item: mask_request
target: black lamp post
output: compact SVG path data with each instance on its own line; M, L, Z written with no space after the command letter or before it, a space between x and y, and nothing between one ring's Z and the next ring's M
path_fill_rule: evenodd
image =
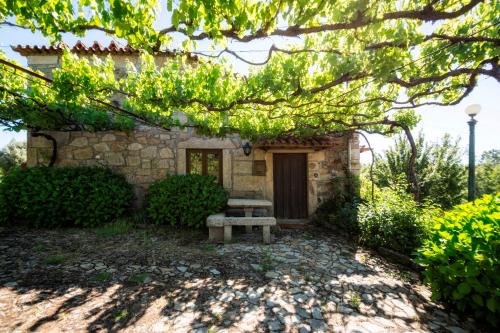
M477 122L474 118L480 111L482 107L478 104L473 104L466 107L465 113L471 117L470 121L468 121L469 127L469 156L468 179L468 201L472 201L475 200L475 126Z

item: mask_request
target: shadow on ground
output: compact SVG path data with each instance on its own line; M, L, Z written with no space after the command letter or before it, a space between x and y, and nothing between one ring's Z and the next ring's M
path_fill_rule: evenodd
M289 331L387 332L420 331L445 331L449 329L472 328L473 322L460 320L429 300L429 290L401 279L401 274L382 259L369 252L353 247L344 239L322 230L279 232L274 243L270 247L259 243L258 234L236 236L234 244L214 245L207 243L203 232L190 232L168 229L144 229L120 236L103 238L88 230L48 230L2 229L0 236L0 331L105 331L112 332L120 330L141 332L190 331L202 332L224 330L230 332Z

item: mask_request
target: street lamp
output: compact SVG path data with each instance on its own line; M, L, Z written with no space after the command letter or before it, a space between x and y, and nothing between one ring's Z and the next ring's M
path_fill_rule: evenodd
M478 104L472 104L465 109L465 113L471 117L470 121L468 121L469 127L469 157L468 180L468 201L472 201L475 200L475 126L477 122L474 118L480 111L482 107Z

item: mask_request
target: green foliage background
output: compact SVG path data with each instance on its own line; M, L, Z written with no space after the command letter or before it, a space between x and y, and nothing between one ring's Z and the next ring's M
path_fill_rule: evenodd
M26 149L27 145L26 142L17 142L13 140L7 144L0 152L0 175L8 173L12 169L19 166L26 161Z
M108 169L93 167L52 168L46 167L36 167L25 170L17 169L12 171L0 181L0 222L13 224L24 223L38 227L63 227L70 226L93 227L110 222L124 214L131 206L134 196L131 185L127 183L124 177L115 173Z
M445 135L439 142L425 142L425 137L421 131L416 139L417 154L415 164L415 170L420 188L420 196L422 200L430 200L444 209L448 209L464 200L467 187L466 170L461 161L462 153L458 141L453 141L449 135ZM374 167L374 178L378 187L387 187L393 184L400 183L402 179L408 179L408 166L411 149L407 140L402 136L398 136L395 140L393 145L382 154L377 155Z
M476 167L476 195L481 196L485 194L494 194L500 192L500 150L496 149L492 149L483 153L480 160L478 165Z

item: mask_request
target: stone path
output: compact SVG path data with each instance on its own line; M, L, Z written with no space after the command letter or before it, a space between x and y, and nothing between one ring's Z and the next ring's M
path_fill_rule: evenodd
M412 274L400 272L380 258L366 251L349 246L345 239L329 234L322 230L281 232L273 244L268 246L241 234L235 243L215 246L206 243L198 236L151 232L154 236L144 236L144 231L109 239L100 238L89 231L47 231L0 230L0 332L40 331L45 332L115 331L142 332L368 332L452 332L477 331L472 320L460 318L430 301L428 288L408 281Z

